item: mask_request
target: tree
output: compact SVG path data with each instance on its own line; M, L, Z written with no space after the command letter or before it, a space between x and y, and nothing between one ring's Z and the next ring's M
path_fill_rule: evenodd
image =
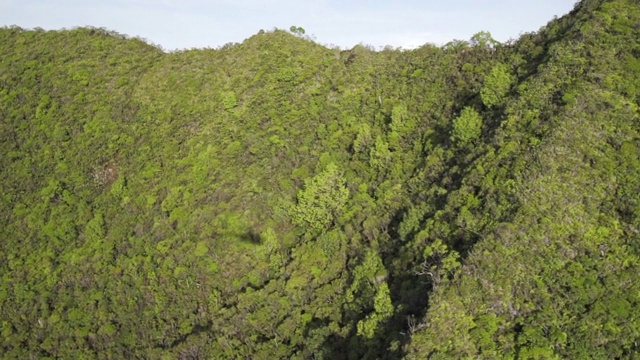
M87 223L84 233L86 238L89 243L96 243L104 240L105 234L105 224L104 219L102 214L98 212L94 216L92 220Z
M305 34L305 29L301 27L297 26L291 26L290 29L291 32L296 35L301 36Z
M386 282L383 282L378 288L374 300L374 312L362 320L357 323L357 334L371 340L378 330L379 324L390 318L394 314L394 309L390 295L390 291Z
M484 85L480 92L481 99L486 106L490 108L502 104L509 90L513 81L513 77L509 71L508 66L499 62L491 71L489 75L485 78Z
M471 37L470 42L471 46L480 48L485 49L492 49L500 43L493 38L490 32L486 31L482 31L475 34Z
M311 179L305 182L305 189L298 192L298 204L291 209L290 215L294 224L301 226L314 231L318 231L326 229L336 217L347 201L349 196L349 191L346 187L344 178L334 163L329 163L325 170Z
M482 117L471 107L465 107L459 116L454 120L451 135L451 140L458 145L463 146L479 138L481 134L483 123Z
M424 261L421 266L422 268L416 272L420 275L428 275L434 287L439 286L444 281L460 267L459 256L457 252L452 250L445 244L440 239L436 239L434 242L425 247L423 254Z

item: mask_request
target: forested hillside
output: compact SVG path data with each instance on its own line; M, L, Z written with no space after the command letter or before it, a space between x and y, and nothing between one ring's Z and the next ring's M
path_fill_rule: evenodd
M346 51L322 46L296 32L263 31L238 44L168 53L143 41L103 29L87 28L59 31L0 28L0 354L2 358L331 359L511 358L516 359L619 359L640 357L640 5L635 0L583 0L567 15L504 45L485 32L439 47L428 45L410 51L388 48L379 52L362 45Z

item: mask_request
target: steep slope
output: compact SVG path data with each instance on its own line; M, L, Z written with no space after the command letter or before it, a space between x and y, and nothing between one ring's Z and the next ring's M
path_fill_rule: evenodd
M640 12L637 4L629 1L584 1L568 18L549 25L542 34L562 31L564 35L548 45L545 58L532 75L518 86L518 92L506 107L506 117L495 138L508 148L522 151L513 159L519 166L512 174L512 199L519 205L509 221L500 220L479 234L482 239L474 248L464 265L451 275L450 282L436 288L426 319L412 337L410 358L495 357L524 358L629 358L635 355L640 334L639 286L635 280L639 271L638 196L640 185L638 174L639 143L638 130L638 43Z
M33 32L6 28L3 52L3 134L5 139L3 165L3 279L8 285L2 295L3 351L11 357L175 356L278 357L344 354L351 342L353 355L380 348L365 346L394 311L379 248L393 249L392 237L384 231L408 196L400 186L419 162L420 138L430 125L417 122L421 113L435 114L434 120L446 121L453 102L442 100L445 71L428 75L416 70L430 65L453 69L452 57L433 47L421 50L427 57L404 58L400 52L375 53L361 46L348 52L330 50L280 31L256 35L245 42L217 50L197 50L165 55L152 47L92 28L65 32ZM379 297L387 306L381 316L365 322ZM361 321L369 329L360 346L357 326ZM142 45L133 58L121 59L134 46ZM34 76L23 76L25 65Z

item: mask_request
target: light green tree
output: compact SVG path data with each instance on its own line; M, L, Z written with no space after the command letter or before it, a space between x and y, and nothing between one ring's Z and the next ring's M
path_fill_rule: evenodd
M370 150L370 164L373 168L378 169L382 169L386 167L390 160L392 155L390 150L388 144L382 137L378 136L375 141L374 145Z
M85 228L84 233L88 243L96 243L104 240L105 234L105 222L102 214L98 212L94 216L87 224Z
M335 219L343 208L349 197L349 191L345 185L346 181L334 163L330 163L326 167L324 171L305 182L305 189L300 191L297 196L298 202L290 211L290 215L294 224L301 226L313 231L320 231L326 229Z
M365 123L359 125L358 129L358 133L353 143L353 148L356 153L364 151L369 148L373 141L372 138L371 129L369 125Z
M453 128L451 134L451 140L457 144L463 146L475 140L480 137L482 131L483 121L481 116L471 107L465 107L457 118L453 122Z
M475 34L471 37L470 42L471 46L486 49L491 49L500 44L498 41L493 38L490 32L486 31L482 31Z
M366 338L370 339L374 337L380 323L384 322L392 316L394 312L394 308L392 302L389 289L387 283L383 282L378 288L374 300L374 312L362 320L357 323L357 334Z
M407 126L406 121L408 117L409 113L407 109L406 105L395 105L392 110L390 129L398 133L403 133Z
M513 81L513 77L511 74L507 65L500 63L493 67L493 68L489 74L485 79L484 84L480 92L481 99L486 106L490 108L502 104L509 90Z
M439 239L437 239L426 247L423 253L424 261L422 265L422 269L416 272L421 275L427 275L429 276L434 287L439 285L448 280L448 276L454 273L460 266L460 259L459 255L456 251L449 249L449 247Z
M230 110L236 107L237 105L237 98L234 92L232 91L227 91L222 94L222 103L225 110Z

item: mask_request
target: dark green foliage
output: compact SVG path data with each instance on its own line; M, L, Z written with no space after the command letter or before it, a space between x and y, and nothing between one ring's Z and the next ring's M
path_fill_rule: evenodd
M328 49L309 40L300 27L260 33L240 43L215 49L166 53L137 39L95 28L48 32L0 28L0 206L0 353L7 358L336 358L634 358L640 350L640 286L636 278L640 268L640 59L640 5L630 0L584 0L573 12L514 42L499 45L486 31L439 48L427 45L416 50Z
M296 35L301 36L305 34L305 32L304 28L297 26L291 26L290 29L291 32Z

